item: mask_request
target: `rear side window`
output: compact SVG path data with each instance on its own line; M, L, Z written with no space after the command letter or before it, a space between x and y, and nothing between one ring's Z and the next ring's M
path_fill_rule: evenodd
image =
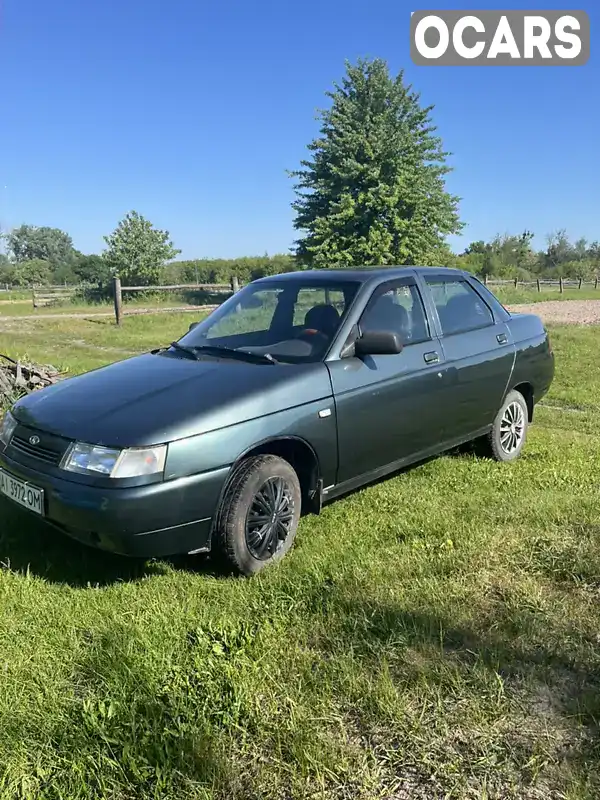
M506 315L511 316L508 310L494 293L482 282L475 276L472 276L472 280L476 282L480 294L487 298L488 304L492 306L495 310L499 310Z
M492 312L483 300L471 286L465 281L436 281L430 278L427 282L431 291L433 300L437 309L443 334L450 335L486 327L494 323Z

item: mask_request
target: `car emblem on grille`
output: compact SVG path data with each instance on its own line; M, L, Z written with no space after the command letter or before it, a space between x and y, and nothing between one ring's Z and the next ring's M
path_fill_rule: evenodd
M39 444L40 442L40 438L36 435L29 437L29 443L34 446Z

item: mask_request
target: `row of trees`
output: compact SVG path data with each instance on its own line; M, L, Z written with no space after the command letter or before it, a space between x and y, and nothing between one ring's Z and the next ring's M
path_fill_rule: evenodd
M162 284L203 283L228 283L234 274L243 282L267 275L293 270L297 266L291 254L268 255L235 259L204 259L193 261L173 261L180 251L174 247L168 232L156 228L139 213L131 211L105 239L107 247L102 254L83 254L74 247L70 235L59 229L25 224L4 234L6 254L0 254L0 285L21 286L36 286L52 284L83 284L105 289L110 285L113 275L118 274L124 285L156 286Z
M329 92L330 106L319 112L321 123L319 134L308 146L309 155L291 175L295 180L294 225L301 233L291 254L224 260L174 261L179 252L168 234L134 211L130 212L105 239L106 248L102 254L85 255L75 249L70 235L54 228L23 225L4 235L7 254L0 257L0 282L19 285L54 283L86 283L105 287L116 272L125 285L158 285L162 283L224 283L234 274L243 281L292 269L346 267L362 265L442 265L463 267L480 276L525 279L532 276L589 278L600 271L600 242L572 241L564 230L548 235L545 248L535 250L531 231L496 236L490 241L473 241L460 255L450 251L446 237L464 230L458 209L460 199L446 191L447 156L431 118L432 106L422 107L418 93L404 83L403 71L392 77L384 60L376 59L347 64L344 79Z
M589 242L585 237L572 241L564 229L545 236L545 248L537 250L532 247L533 234L528 230L519 235L497 235L489 242L479 241L471 243L457 259L458 265L480 276L503 278L517 278L524 280L537 277L553 279L562 278L580 278L587 280L597 276L600 272L600 241Z
M25 286L56 284L82 284L107 289L114 274L119 273L124 285L144 285L210 283L228 283L232 275L236 275L243 283L264 276L309 267L298 254L281 254L223 259L173 260L177 252L168 238L168 232L155 229L150 222L135 212L130 212L106 240L108 245L103 254L85 255L75 249L70 236L59 229L23 225L4 235L7 254L0 254L0 285ZM438 259L432 257L428 264L463 268L481 277L526 280L538 277L547 279L570 278L590 279L600 274L600 242L583 239L571 240L564 229L545 236L545 247L537 251L532 245L533 234L528 230L518 235L497 235L490 241L474 241L460 254L452 253L449 248L438 247ZM418 258L403 263L423 263ZM352 266L362 262L356 261L343 266Z
M157 229L139 213L132 211L122 220L111 234L105 237L106 248L102 254L83 254L74 247L71 235L59 229L45 226L40 227L24 224L2 235L5 242L6 254L0 255L0 283L23 286L65 283L71 284L82 283L103 287L107 285L114 274L120 274L126 284L138 281L144 285L159 284L166 264L181 252L173 246L168 232Z
M437 265L464 269L480 277L527 280L568 278L588 280L600 275L600 241L589 242L585 237L573 241L564 229L544 236L545 246L537 250L532 246L533 235L529 230L517 235L506 234L494 236L490 241L474 241L458 254L443 244L438 246L428 259L415 259L386 263ZM226 260L205 260L173 262L165 272L175 282L227 282L232 274L236 274L244 281L265 275L309 267L298 254ZM377 265L383 262L375 260L356 261L342 266L367 265Z

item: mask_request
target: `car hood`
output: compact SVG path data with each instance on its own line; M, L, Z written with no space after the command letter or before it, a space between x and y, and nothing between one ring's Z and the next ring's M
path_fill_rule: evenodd
M122 361L67 379L22 398L13 409L14 416L22 424L78 441L118 447L157 444L202 433L328 397L332 394L328 370L324 364L278 365L254 364L226 359L207 358L197 361L166 351L146 354Z

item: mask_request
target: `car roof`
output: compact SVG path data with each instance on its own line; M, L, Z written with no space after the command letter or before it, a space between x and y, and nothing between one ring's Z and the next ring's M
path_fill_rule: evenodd
M288 282L300 282L308 280L323 283L346 281L365 283L373 281L378 282L383 279L388 280L405 277L413 276L415 272L420 273L440 273L464 277L467 273L463 270L439 266L413 266L409 267L391 266L389 267L371 267L340 269L321 269L297 270L268 276L258 279L253 283L269 282L274 280Z

